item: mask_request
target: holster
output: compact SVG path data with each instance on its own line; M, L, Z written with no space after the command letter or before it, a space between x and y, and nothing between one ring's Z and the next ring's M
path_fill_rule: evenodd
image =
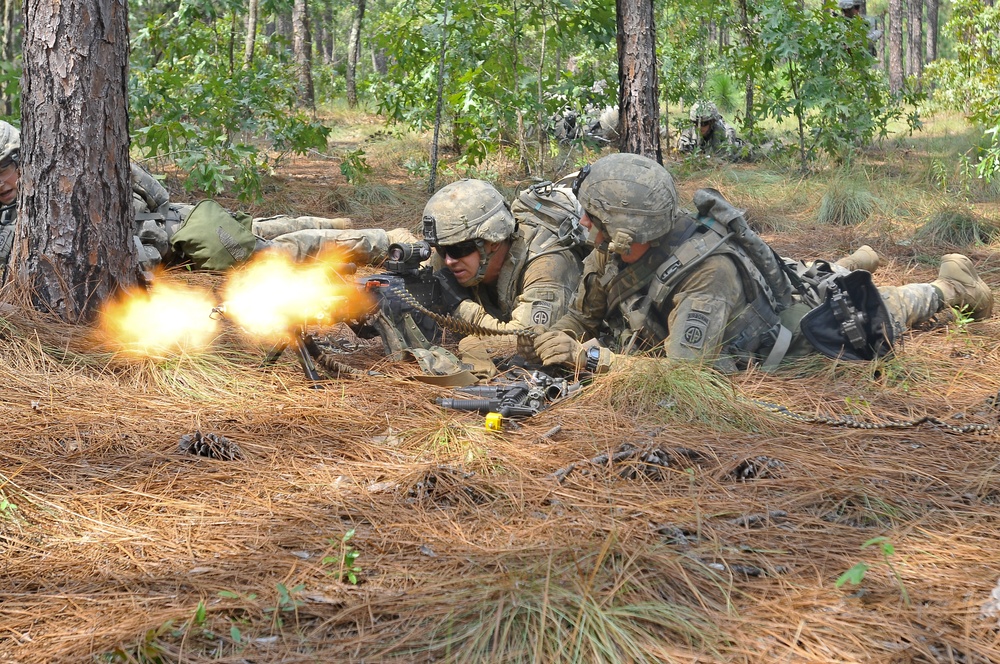
M824 301L804 316L800 323L800 330L812 346L828 357L852 360L870 360L891 353L894 338L893 327L889 313L869 272L858 270L845 275L835 277L828 281Z

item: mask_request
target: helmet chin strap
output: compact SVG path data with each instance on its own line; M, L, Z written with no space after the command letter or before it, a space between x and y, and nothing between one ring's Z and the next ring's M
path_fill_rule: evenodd
M485 241L477 238L475 242L478 249L480 257L479 266L477 272L473 278L467 285L467 287L473 287L479 285L485 277L490 261L496 253L500 251L506 241L492 243L493 247L492 251L487 252L485 246Z
M495 253L497 249L488 254L485 248L485 242L480 239L476 239L475 241L480 257L478 271L468 285L470 287L480 284L485 277L490 257Z

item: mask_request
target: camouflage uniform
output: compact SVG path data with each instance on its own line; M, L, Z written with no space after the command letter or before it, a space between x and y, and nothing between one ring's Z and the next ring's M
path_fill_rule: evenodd
M714 103L702 101L693 105L690 112L690 120L694 125L683 130L678 139L677 150L682 153L692 153L696 151L711 155L725 155L738 156L747 144L737 136L735 130L723 120ZM701 133L699 126L707 123L711 123L711 129L707 136Z
M253 233L268 241L267 248L283 252L296 261L301 261L329 250L335 250L362 264L377 264L385 260L389 245L396 243L406 243L418 241L417 237L407 229L399 228L387 231L383 229L350 229L351 219L327 219L315 217L273 217L253 220Z
M613 234L612 243L588 256L574 306L549 332L538 337L532 348L544 363L568 364L594 371L606 370L618 361L614 353L656 349L671 359L713 363L723 371L734 371L751 359L767 363L780 345L780 359L816 351L798 328L804 314L818 307L816 302L793 292L783 268L770 273L767 266L759 267L751 256L756 247L735 240L734 227L751 234L740 211L734 210L713 190L701 190L696 195L700 216L674 212L676 195L668 172L656 163L637 155L611 155L596 162L579 191L580 203L604 235ZM944 305L971 306L977 318L990 316L993 296L965 256L945 255L939 277L934 283L882 288L878 291L888 315L885 334L898 336L906 329L930 318ZM641 248L637 243L651 244L638 260L626 263L621 255ZM832 276L868 275L849 271L849 260L847 266L831 265ZM582 339L601 340L605 348L592 341L580 345ZM765 253L774 254L760 241Z
M523 192L515 201L511 213L498 192L486 183L464 180L442 188L428 203L425 213L425 239L433 237L432 244L455 243L474 238L465 228L444 238L442 228L449 223L449 217L471 202L459 200L465 196L477 201L485 199L491 207L500 206L495 215L502 219L497 237L509 240L510 244L496 280L489 283L481 281L470 288L470 297L459 304L453 315L462 320L496 331L513 331L537 325L548 327L567 311L575 287L581 275L580 245L585 241L581 233L573 236L579 217L578 203L566 185L551 188L551 197L562 201L561 206L542 207L531 199L529 193ZM429 227L428 218L436 219Z

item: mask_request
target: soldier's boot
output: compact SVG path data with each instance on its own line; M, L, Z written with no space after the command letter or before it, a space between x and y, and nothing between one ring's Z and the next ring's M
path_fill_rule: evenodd
M993 305L993 294L989 287L978 275L970 259L962 254L949 254L942 257L938 278L930 284L940 290L945 305L967 309L975 320L982 320L991 317Z
M876 251L868 245L864 245L850 255L837 260L835 264L850 270L864 270L869 272L873 272L880 266L880 258Z

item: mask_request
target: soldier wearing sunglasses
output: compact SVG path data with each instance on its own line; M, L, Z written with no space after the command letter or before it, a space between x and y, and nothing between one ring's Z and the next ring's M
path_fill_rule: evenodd
M466 179L445 186L431 197L424 209L422 222L424 238L436 251L448 275L460 289L467 289L467 297L458 303L453 315L463 320L498 331L512 331L538 325L546 328L565 313L581 273L581 256L575 240L563 235L558 227L544 222L520 205L517 220L500 192L482 180ZM564 193L568 203L567 210L575 229L578 210L575 198L567 188Z

